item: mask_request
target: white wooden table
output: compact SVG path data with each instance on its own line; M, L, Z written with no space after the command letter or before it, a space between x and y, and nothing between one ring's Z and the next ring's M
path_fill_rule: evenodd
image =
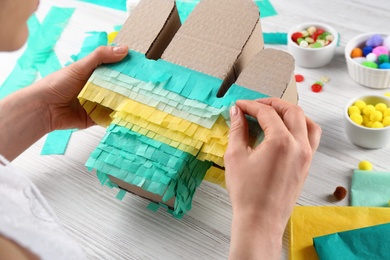
M26 171L47 199L70 235L79 243L91 259L226 259L228 254L230 235L231 207L226 190L204 181L196 193L193 203L193 209L179 221L161 209L155 213L146 209L148 201L128 193L121 202L115 198L117 190L101 186L95 174L87 171L84 165L90 153L96 146L106 131L102 128L97 126L73 134L65 155L39 156L45 137L40 140L12 163ZM390 147L378 150L364 150L353 145L346 138L343 125L343 109L347 100L357 95L369 93L382 94L387 90L368 89L355 83L348 74L344 57L344 48L349 39L360 33L373 32L389 32L390 1L381 1L350 0L344 1L330 0L326 1L270 0L277 11L278 16L268 17L261 20L263 32L287 32L289 28L298 23L314 21L326 23L334 27L341 35L340 45L332 62L325 67L317 69L307 69L296 67L295 72L305 76L305 81L298 84L300 103L306 113L322 127L323 133L320 146L315 156L306 182L298 202L299 205L348 205L348 198L338 202L332 199L332 194L336 186L350 187L352 171L361 160L370 160L376 170L389 170ZM38 17L42 19L52 5L78 7L56 46L56 52L63 65L70 60L70 55L78 52L87 31L113 31L113 26L122 24L127 17L127 13L70 0L43 0L37 12ZM8 54L1 53L0 83L4 80L23 50ZM331 79L320 93L313 93L309 87L323 75L328 75ZM288 233L284 237L284 246L283 259L287 258ZM286 46L281 45L265 46L285 50ZM380 2L381 8L375 6Z

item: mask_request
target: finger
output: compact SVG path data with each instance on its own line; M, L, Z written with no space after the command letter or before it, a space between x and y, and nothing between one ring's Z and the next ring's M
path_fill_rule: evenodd
M297 105L288 102L278 98L269 98L265 99L260 99L256 101L260 103L267 105L272 106L279 115L283 120L287 128L295 138L304 141L308 139L308 133L305 114L302 109Z
M233 150L242 152L248 148L248 138L249 140L248 125L245 116L241 110L241 109L236 106L233 106L230 111L231 124L230 129L228 147L228 151Z
M77 62L76 62L69 66L69 70L74 70L80 73L82 78L85 74L88 78L92 74L93 70L98 66L104 63L111 63L118 62L124 58L128 53L128 47L123 45L118 46L102 46L98 48L90 54L84 58Z
M307 126L308 132L308 137L311 148L313 152L313 153L317 150L319 145L322 132L321 128L313 121L310 118L306 117Z
M236 102L237 106L245 113L257 119L260 126L263 130L266 138L272 138L277 135L284 133L288 131L285 125L280 117L272 106L262 104L255 101L245 100L241 100Z

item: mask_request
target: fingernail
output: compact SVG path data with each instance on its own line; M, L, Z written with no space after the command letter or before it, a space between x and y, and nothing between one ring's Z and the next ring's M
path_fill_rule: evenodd
M238 110L236 106L234 106L232 107L230 113L231 111L231 117L235 117L238 113Z
M113 52L117 55L122 55L128 52L128 48L125 46L116 46L113 48Z

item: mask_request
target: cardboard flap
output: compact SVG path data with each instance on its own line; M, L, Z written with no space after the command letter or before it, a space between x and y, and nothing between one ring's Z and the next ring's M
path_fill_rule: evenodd
M114 41L117 44L123 44L128 45L129 49L137 51L144 54L149 58L154 59L160 58L164 50L180 27L180 20L174 0L142 0L134 9L124 24Z
M204 0L199 3L178 32L163 54L162 59L221 79L225 79L242 51L259 20L259 14L257 6L250 0Z
M294 76L294 60L292 56L286 52L273 49L264 49L254 56L250 63L243 70L237 79L236 84L249 89L274 97L278 97L284 99L293 103L297 103L297 94Z

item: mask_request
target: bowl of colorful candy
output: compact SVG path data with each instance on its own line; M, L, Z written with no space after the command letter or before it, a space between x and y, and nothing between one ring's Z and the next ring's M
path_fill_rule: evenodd
M345 51L345 56L349 74L355 81L364 86L371 88L383 89L384 88L390 88L390 64L389 60L390 42L390 34L382 33L368 33L359 35L350 40L346 46Z
M346 105L344 110L345 128L348 139L354 144L360 147L370 149L375 149L382 148L390 144L390 98L384 95L364 95L366 96L361 96L351 99Z
M287 43L289 52L294 58L297 65L306 68L318 68L326 65L331 61L334 56L338 40L338 34L336 30L330 26L322 23L314 22L309 22L295 26L289 30Z

